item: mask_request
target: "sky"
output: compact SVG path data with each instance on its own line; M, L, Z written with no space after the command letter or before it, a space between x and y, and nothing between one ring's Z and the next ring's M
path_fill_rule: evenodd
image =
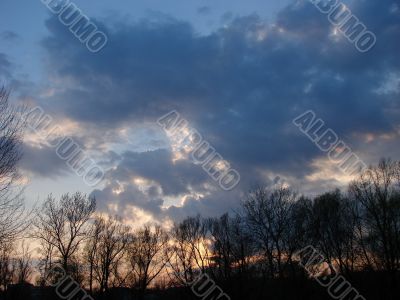
M291 121L306 111L313 111L365 164L375 164L383 157L399 159L400 107L399 103L400 83L400 5L394 0L353 0L344 2L377 38L377 43L370 51L362 53L308 0L195 1L191 0L147 1L74 1L75 5L109 38L106 47L97 53L90 52L40 0L1 0L0 5L0 83L11 89L13 103L41 107L65 136L70 137L104 170L105 177L97 186L89 186L57 155L55 150L32 130L24 138L24 155L20 165L28 205L42 202L48 194L58 195L80 191L96 197L99 211L119 215L135 224L153 221L164 223L180 220L186 216L199 214L211 216L236 210L248 191L259 185L286 184L302 194L311 195L339 187L344 189L351 179ZM240 183L233 189L227 192L185 153L176 149L176 140L158 125L156 120L174 110L240 174Z

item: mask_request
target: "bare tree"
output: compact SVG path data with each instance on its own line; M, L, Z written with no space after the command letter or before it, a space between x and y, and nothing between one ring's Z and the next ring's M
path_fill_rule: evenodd
M0 248L0 290L4 290L3 291L7 290L8 285L12 283L15 276L15 265L13 261L12 255L14 246L13 244L2 244Z
M232 224L231 220L228 214L225 214L219 218L213 218L208 220L208 224L211 235L213 253L212 258L218 269L217 277L224 280L230 280L232 275L233 270L232 270L234 262L234 244L232 232L233 231Z
M249 194L248 198L243 204L247 219L248 224L255 237L258 242L261 252L265 256L267 264L267 270L270 276L274 277L277 272L281 277L283 274L283 259L290 260L288 248L288 238L291 226L291 214L292 208L297 198L295 193L290 189L282 186L271 191L267 188L259 188Z
M29 281L33 273L32 259L32 255L29 246L27 245L23 242L20 248L20 252L15 259L15 282L19 284L24 283Z
M51 240L51 233L49 232L44 232L43 235L47 235L47 237L39 240L39 252L40 258L38 262L37 269L37 270L40 274L40 275L37 281L37 284L42 287L46 285L47 278L46 278L49 271L52 268L53 264L54 247L53 243L49 243L46 241Z
M371 167L352 183L349 189L349 193L359 205L360 229L360 238L363 244L367 248L365 256L367 260L373 260L375 266L380 269L388 270L394 274L400 267L400 184L399 176L400 170L399 162L394 162L388 159L384 159L375 167ZM375 254L370 258L368 253Z
M208 265L209 253L209 246L207 243L207 228L203 220L198 216L196 217L188 217L180 223L174 225L171 234L172 244L169 249L170 253L170 257L169 266L176 284L179 285L187 286L194 281L198 274L199 269L204 272Z
M88 223L95 209L96 204L95 199L86 196L78 192L72 195L66 194L62 195L58 202L51 194L43 204L41 209L37 211L37 218L34 224L35 228L33 237L41 241L50 246L53 246L57 256L62 266L68 273L72 273L72 259L79 249L82 243L88 236Z
M352 207L350 201L338 190L322 194L314 199L311 215L311 222L309 230L311 242L324 256L331 269L331 272L335 272L334 265L338 265L341 273L352 271L356 260L354 256L356 252L355 249L355 238L354 234L355 230L355 224L352 212Z
M18 170L17 165L22 155L22 149L21 151L23 132L25 127L25 123L19 115L20 111L15 107L11 106L8 101L9 95L3 87L0 90L0 243L7 243L12 241L16 236L27 228L27 219L23 217L25 213L24 202L21 196L22 194L21 189L16 185L17 181L20 177Z
M151 227L146 225L143 229L139 230L134 234L128 247L128 256L129 266L131 269L131 280L132 286L142 293L144 292L149 285L163 270L169 260L167 254L168 236L160 226Z
M90 228L89 237L85 245L84 254L84 262L89 266L87 282L88 282L90 294L93 294L93 286L95 275L95 269L97 266L97 254L100 236L103 229L100 222L95 220Z
M118 268L125 252L128 241L130 228L124 225L116 218L111 218L97 217L94 222L93 229L93 235L88 242L86 247L87 255L86 255L90 268L90 277L93 279L94 274L99 285L100 292L105 292L108 290L112 274L118 278ZM93 291L93 280L90 280L90 290Z
M312 224L312 200L306 197L302 196L294 203L291 210L290 219L291 224L286 237L287 249L288 253L287 256L293 279L296 275L296 269L297 263L294 259L294 254L307 246L309 246L312 240L311 234Z
M250 271L251 267L251 260L255 251L253 238L245 225L245 219L239 215L232 217L227 214L225 214L218 218L212 218L208 220L209 228L213 263L210 266L214 279L223 284L225 289L235 290L235 292L245 298L245 293L247 282L252 275ZM235 285L228 285L233 282L239 283Z

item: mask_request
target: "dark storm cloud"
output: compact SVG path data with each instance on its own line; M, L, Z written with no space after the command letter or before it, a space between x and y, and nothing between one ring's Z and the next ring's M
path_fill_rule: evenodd
M211 195L199 200L192 198L188 198L181 207L175 206L171 206L166 210L165 214L172 219L176 221L180 221L189 216L195 216L199 214L203 216L217 217L225 213L230 213L237 212L240 201L243 199L244 195L240 193L234 192L217 191Z
M118 166L107 173L106 177L109 182L103 190L97 190L93 192L102 209L109 203L118 203L122 208L126 205L132 205L140 208L155 214L160 214L163 202L162 197L167 196L176 196L183 195L189 192L189 188L199 191L204 190L201 185L207 181L207 175L198 167L193 166L190 162L186 161L172 162L171 152L165 150L157 150L140 153L128 152L121 155ZM150 182L145 184L146 188L146 193L139 184L135 184L133 179L144 179ZM124 191L119 194L112 193L113 190L121 189L122 186Z
M42 145L41 147L34 147L30 145L25 143L23 149L23 156L21 161L19 165L23 170L40 177L47 178L51 178L64 176L71 173L71 171L64 161L58 157L54 148Z
M117 187L114 182L102 190L96 190L91 193L91 196L95 197L96 199L97 206L100 211L108 211L108 204L115 204L119 206L118 214L123 216L127 205L131 205L142 209L156 216L160 216L161 212L161 207L163 203L163 199L154 196L150 198L147 194L142 191L136 186L131 184L132 185L127 186L125 190L119 194L113 193L113 189Z
M149 180L153 180L160 184L163 191L163 194L169 196L187 193L189 187L193 187L197 190L200 189L201 184L208 180L207 174L199 167L197 167L189 161L183 160L177 161L173 164L171 154L169 151L160 149L160 150L151 151L139 153L127 152L122 155L122 159L116 169L111 171L110 178L121 181L122 182L130 179L135 176L141 177Z
M274 25L268 24L255 15L234 19L225 27L207 36L197 34L190 24L169 18L146 20L127 24L103 22L102 28L108 28L109 43L103 51L94 55L77 42L68 30L53 17L46 22L51 35L42 42L46 50L49 75L68 80L69 86L51 99L57 109L71 118L83 123L113 128L131 123L154 120L172 109L178 110L242 175L243 186L263 179L258 170L263 169L300 178L311 171L310 161L323 155L313 144L292 125L292 119L306 110L312 109L343 138L351 141L353 147L363 152L365 144L353 137L368 133L380 134L394 131L399 122L398 95L377 93L389 75L400 71L398 56L400 48L400 13L395 0L355 2L350 8L378 37L378 44L368 53L359 53L344 37L332 35L332 28L326 17L307 1L297 1L280 12ZM113 176L122 179L124 172L152 179L160 183L166 195L187 192L188 186L193 185L200 189L201 183L207 180L196 168L185 162L172 165L170 153L126 153ZM207 202L198 203L193 200L186 203L195 209ZM124 201L130 197L124 195Z
M126 205L131 205L142 209L153 214L158 215L162 212L163 197L168 196L182 197L189 194L193 191L200 193L205 193L209 190L205 187L205 184L212 186L213 182L201 168L200 166L196 166L189 162L184 160L172 162L171 152L167 150L157 150L140 153L128 152L123 154L117 168L111 170L106 174L106 178L109 182L104 189L94 191L93 194L96 198L100 208L103 209L110 203L117 203L121 208L121 212ZM203 212L208 215L212 213L216 214L223 213L229 206L236 207L240 199L240 195L237 191L233 192L225 192L216 186L212 188L213 194L200 201L190 197L185 202L184 208L172 207L165 212L166 215L175 219L182 218L186 215L191 215ZM133 182L135 178L144 179L150 181L142 186ZM122 190L120 194L113 193L113 190ZM215 206L207 206L211 204Z

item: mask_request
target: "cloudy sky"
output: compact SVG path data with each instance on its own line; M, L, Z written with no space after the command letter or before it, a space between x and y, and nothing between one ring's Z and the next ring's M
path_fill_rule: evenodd
M278 182L290 185L301 193L312 195L324 190L345 186L349 178L293 124L292 120L305 111L312 110L367 164L376 164L381 157L399 158L400 110L400 6L396 0L364 0L344 1L351 10L377 37L377 43L372 50L362 54L328 21L327 17L307 0L213 0L157 0L75 1L76 6L109 37L106 47L97 53L90 52L40 0L0 0L0 81L12 90L12 101L41 107L61 129L63 133L78 143L105 171L105 178L96 187L89 187L56 155L55 150L32 132L25 137L24 157L20 164L28 203L43 200L49 192L58 195L67 192L81 191L97 196L99 210L118 214L134 222L177 220L194 214L214 215L235 209L248 190L257 185ZM176 111L240 173L241 181L235 189L225 192L201 167L176 151L173 139L156 123L157 119L172 110Z

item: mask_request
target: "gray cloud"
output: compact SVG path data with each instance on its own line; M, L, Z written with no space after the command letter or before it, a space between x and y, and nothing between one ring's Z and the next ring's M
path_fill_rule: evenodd
M388 153L388 143L381 138L379 147L373 152L362 136L368 133L378 136L387 134L398 135L399 117L398 90L393 89L386 93L378 93L391 74L399 74L400 26L400 14L392 10L395 0L351 2L352 11L378 35L378 43L372 51L361 54L343 37L333 37L330 22L307 1L297 1L280 12L274 24L269 24L255 15L233 19L224 27L209 35L198 35L190 24L165 17L125 24L104 25L111 40L103 52L93 55L77 42L67 29L54 18L50 18L46 24L51 34L42 42L47 54L48 75L59 79L65 86L45 102L55 110L87 127L107 128L111 132L123 126L154 121L160 116L173 109L177 110L241 173L242 181L239 191L245 191L252 183L265 181L262 170L297 179L309 188L314 185L304 179L314 168L309 162L324 155L302 134L291 123L292 119L306 110L312 109L362 156L375 159ZM103 191L95 191L103 201L116 201L126 204L131 202L156 214L160 214L164 197L189 193L189 187L200 193L204 191L204 184L208 179L201 169L184 160L172 164L169 151L160 150L141 153L129 152L123 154L117 168L108 174L111 183ZM239 193L233 196L213 191L202 200L187 200L183 208L171 207L166 213L176 217L194 211L212 212L215 206L227 209L237 201ZM117 180L124 182L133 176L140 176L158 183L162 188L162 193L141 194L137 187L130 187L117 197L112 192Z
M39 148L40 147L34 147L30 145L25 143L23 147L23 156L19 165L23 170L40 177L46 178L50 178L61 177L71 173L70 169L66 164L66 162L58 157L54 148L43 145Z

